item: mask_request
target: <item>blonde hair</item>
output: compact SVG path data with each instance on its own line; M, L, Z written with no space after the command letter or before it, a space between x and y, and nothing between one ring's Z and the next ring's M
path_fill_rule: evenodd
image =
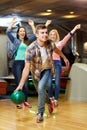
M59 42L60 41L60 37L58 31L56 29L52 29L49 33L49 39L51 39L50 36L52 32L55 32L56 36L56 42Z

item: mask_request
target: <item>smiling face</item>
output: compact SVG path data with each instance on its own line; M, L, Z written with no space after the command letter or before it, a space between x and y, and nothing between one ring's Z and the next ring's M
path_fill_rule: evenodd
M47 29L40 29L38 32L37 37L40 41L45 42L46 42L48 38L48 34Z
M42 28L40 28L36 31L36 35L38 42L40 46L44 46L45 43L48 39L48 31L46 27Z
M50 38L54 43L56 41L57 37L55 32L51 32L50 37Z
M24 40L26 33L25 28L22 27L18 29L17 33L17 37L22 40Z
M54 42L58 42L60 40L59 37L58 31L54 29L55 30L51 30L49 34L49 39L53 41Z

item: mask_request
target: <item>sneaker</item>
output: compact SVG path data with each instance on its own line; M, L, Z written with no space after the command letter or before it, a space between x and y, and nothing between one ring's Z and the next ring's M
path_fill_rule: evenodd
M43 115L41 114L37 114L36 122L39 123L43 121Z
M22 109L23 107L24 106L17 104L19 105L16 105L17 110L18 109Z
M53 101L54 101L54 97L50 97L50 100Z
M24 106L30 108L31 108L30 104L28 102L24 102Z
M54 107L57 107L58 106L58 102L56 101L54 101Z
M48 105L48 108L50 115L53 111L53 104L50 102Z
M55 104L54 103L54 98L51 98L50 100L52 104L53 107L53 109Z

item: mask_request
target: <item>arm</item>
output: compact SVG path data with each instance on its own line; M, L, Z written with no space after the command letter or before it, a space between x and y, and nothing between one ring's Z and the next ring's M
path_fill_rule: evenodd
M32 20L28 20L28 24L30 25L32 29L34 34L33 33L29 39L30 44L31 43L36 40L35 29L34 21Z
M8 37L11 41L13 44L15 39L14 37L15 36L13 36L11 31L13 26L16 22L16 18L14 17L11 22L6 31L6 33Z
M31 43L35 41L36 39L36 35L34 34L33 33L29 39L29 43Z
M70 65L68 60L62 52L56 47L54 48L54 52L61 56L63 59L67 67L67 69Z
M9 30L11 30L13 26L17 21L17 19L18 18L14 17L11 22L9 26L8 27Z
M28 24L30 25L32 29L34 34L35 34L35 29L36 31L35 27L34 22L33 20L28 20Z
M57 46L61 49L65 46L70 38L76 31L77 30L81 28L81 25L79 24L75 26L71 31L71 32L66 35L63 39L63 40L60 41L60 45L61 45L60 47L58 43Z
M70 33L71 33L71 35L75 33L75 31L81 28L81 24L76 25L73 29L72 29Z
M32 29L34 34L35 34L35 28L34 21L32 20L28 20L28 24L30 25ZM46 21L45 25L47 28L51 23L52 21L51 20L47 20L47 23Z
M47 27L53 22L51 20L47 20L45 24L46 28Z
M30 69L30 63L26 62L25 61L25 66L22 73L22 77L18 86L16 89L16 91L21 90L22 90L25 83L28 78Z

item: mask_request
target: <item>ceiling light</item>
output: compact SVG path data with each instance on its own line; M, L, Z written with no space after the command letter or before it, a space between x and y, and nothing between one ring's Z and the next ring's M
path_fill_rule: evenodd
M64 18L68 18L66 19L75 18L79 17L79 15L65 15L61 17Z
M53 12L52 11L51 9L49 9L45 11L49 12Z
M73 10L72 12L71 10L70 14L74 14Z
M36 15L43 16L47 16L52 14L52 12L41 12L43 13L39 13Z

